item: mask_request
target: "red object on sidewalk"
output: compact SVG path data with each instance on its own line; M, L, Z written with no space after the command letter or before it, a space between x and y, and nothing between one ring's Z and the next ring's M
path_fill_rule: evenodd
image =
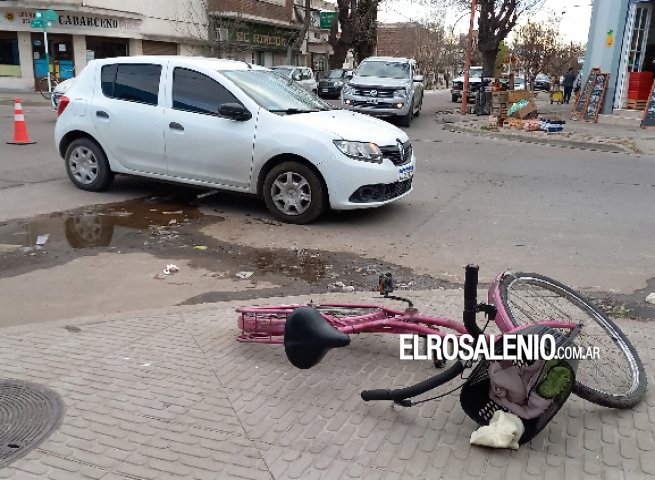
M31 140L28 133L26 124L21 104L19 98L15 98L15 103L14 130L14 137L13 141L8 141L7 144L24 145L37 143Z
M646 100L649 96L654 76L653 72L645 71L647 72L630 72L628 91L628 100Z

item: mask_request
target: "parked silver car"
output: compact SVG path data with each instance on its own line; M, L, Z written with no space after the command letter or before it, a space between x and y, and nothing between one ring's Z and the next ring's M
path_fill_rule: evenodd
M397 117L401 126L408 127L413 117L420 114L423 98L423 76L418 74L416 61L406 58L384 57L369 57L360 63L349 83L342 88L341 107L347 110L352 110L377 116L390 117Z
M296 82L307 90L317 94L318 90L318 84L311 69L307 67L284 65L271 67L272 70L279 74Z

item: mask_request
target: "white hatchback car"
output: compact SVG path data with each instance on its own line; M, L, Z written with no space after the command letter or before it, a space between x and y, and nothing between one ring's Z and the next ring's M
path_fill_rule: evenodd
M327 209L353 209L382 206L411 193L415 159L407 134L386 122L363 115L334 109L293 82L286 80L268 69L241 62L193 57L144 56L93 60L79 75L69 91L60 99L54 140L71 180L80 189L98 191L109 187L115 172L253 194L263 198L270 212L279 219L289 223L307 223L316 219Z

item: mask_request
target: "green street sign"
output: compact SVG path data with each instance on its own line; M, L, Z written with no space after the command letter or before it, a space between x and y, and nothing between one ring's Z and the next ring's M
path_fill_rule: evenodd
M43 12L43 17L46 21L53 22L58 20L59 16L54 10L50 9Z
M337 16L337 12L333 11L321 11L320 14L320 28L323 29L330 29L334 20Z
M53 26L53 22L58 20L59 16L54 10L50 9L45 11L38 11L34 13L34 18L31 22L31 28L41 28L45 29Z

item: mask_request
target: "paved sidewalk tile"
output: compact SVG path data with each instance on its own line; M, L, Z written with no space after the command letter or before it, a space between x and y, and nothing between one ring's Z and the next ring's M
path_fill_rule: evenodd
M185 479L422 479L532 479L591 478L604 480L655 479L655 396L649 392L642 403L631 410L619 411L602 408L573 396L544 431L517 451L493 450L470 446L469 438L476 425L461 411L458 392L446 394L460 379L431 393L446 395L442 399L411 408L394 407L390 402L363 402L358 394L362 389L403 387L434 374L432 362L399 362L397 337L390 335L365 335L354 337L350 347L329 352L321 364L310 370L297 370L287 362L282 345L237 343L236 308L241 301L78 320L79 333L57 326L38 326L19 332L0 332L0 358L5 376L42 383L59 392L67 406L62 425L36 449L0 471L0 479L87 479L112 480ZM413 293L424 310L459 318L461 314L461 290ZM652 379L655 331L649 324L621 320L620 325L636 345ZM343 296L315 296L314 300L370 301L366 294ZM284 299L285 303L308 302L309 298ZM281 299L263 300L258 303L281 303Z

